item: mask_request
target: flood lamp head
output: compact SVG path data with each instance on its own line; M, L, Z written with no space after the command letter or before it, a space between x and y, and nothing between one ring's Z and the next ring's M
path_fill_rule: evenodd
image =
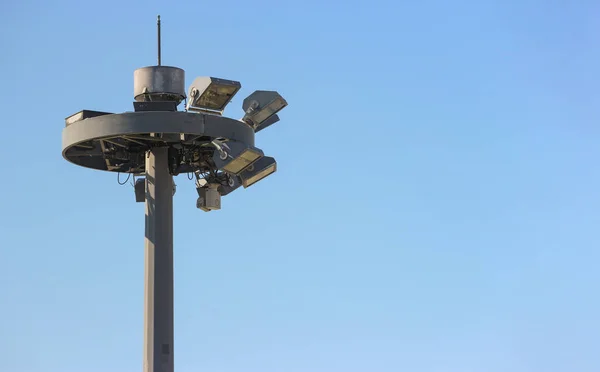
M189 89L188 96L188 100L186 108L189 111L206 112L221 115L226 106L239 90L241 86L240 82L236 81L210 77L199 77L194 80Z

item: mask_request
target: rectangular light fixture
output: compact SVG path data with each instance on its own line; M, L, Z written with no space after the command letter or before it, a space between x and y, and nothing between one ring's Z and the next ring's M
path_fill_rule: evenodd
M243 109L246 114L242 120L248 122L256 128L271 117L287 106L287 102L277 91L255 91L244 100L242 105Z
M223 167L222 169L229 173L237 175L249 166L258 160L263 157L263 152L256 148L249 148L251 147L245 149L238 155Z
M70 116L65 119L65 126L68 126L76 122L87 119L87 118L91 118L104 115L108 115L112 113L105 112L101 112L89 110L83 110L79 112Z
M255 133L257 133L262 130L276 123L280 120L278 115L276 114L274 114L255 128Z
M188 110L192 110L196 109L213 111L220 114L238 91L241 87L241 82L211 77L199 77L195 79L190 87L188 97Z
M242 185L246 188L252 185L265 178L276 171L277 167L277 164L274 158L270 157L263 157L257 161L240 174L240 178L242 179Z
M281 110L281 109L287 105L283 97L277 97L277 98L264 107L256 111L254 115L251 116L252 121L258 125L259 125Z

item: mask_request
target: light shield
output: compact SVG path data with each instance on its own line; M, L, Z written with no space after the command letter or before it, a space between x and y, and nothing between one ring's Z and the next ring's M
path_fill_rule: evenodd
M213 158L216 168L224 171L230 174L237 175L241 173L245 169L263 157L264 155L263 151L255 147L249 146L240 142L230 141L223 144L220 149L214 151Z
M106 115L110 115L112 113L87 110L83 110L81 111L76 113L70 116L65 119L65 126L68 126L76 122L90 118Z
M273 173L275 173L277 168L277 164L274 158L270 157L263 157L257 161L241 173L240 176L244 188L249 187Z
M196 111L207 112L221 115L226 106L241 87L241 82L211 77L199 77L194 80L189 89L188 100L186 109L190 111Z
M260 125L255 128L255 133L257 133L262 130L276 123L280 120L277 114L273 115L269 118L261 123Z
M277 91L255 91L243 101L243 105L242 105L245 115L242 120L254 127L255 129L271 117L287 106L287 102Z

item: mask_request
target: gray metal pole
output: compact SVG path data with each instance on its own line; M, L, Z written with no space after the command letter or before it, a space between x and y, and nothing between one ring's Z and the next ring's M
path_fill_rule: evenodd
M144 351L143 372L174 372L174 356L173 343L174 339L173 294L173 179L169 173L167 148L155 148L147 153L146 162L146 195L145 250Z

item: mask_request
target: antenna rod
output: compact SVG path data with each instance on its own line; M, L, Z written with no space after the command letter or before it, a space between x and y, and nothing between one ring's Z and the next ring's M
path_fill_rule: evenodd
M157 23L158 49L158 66L161 66L161 26L160 15L158 15L157 19Z

